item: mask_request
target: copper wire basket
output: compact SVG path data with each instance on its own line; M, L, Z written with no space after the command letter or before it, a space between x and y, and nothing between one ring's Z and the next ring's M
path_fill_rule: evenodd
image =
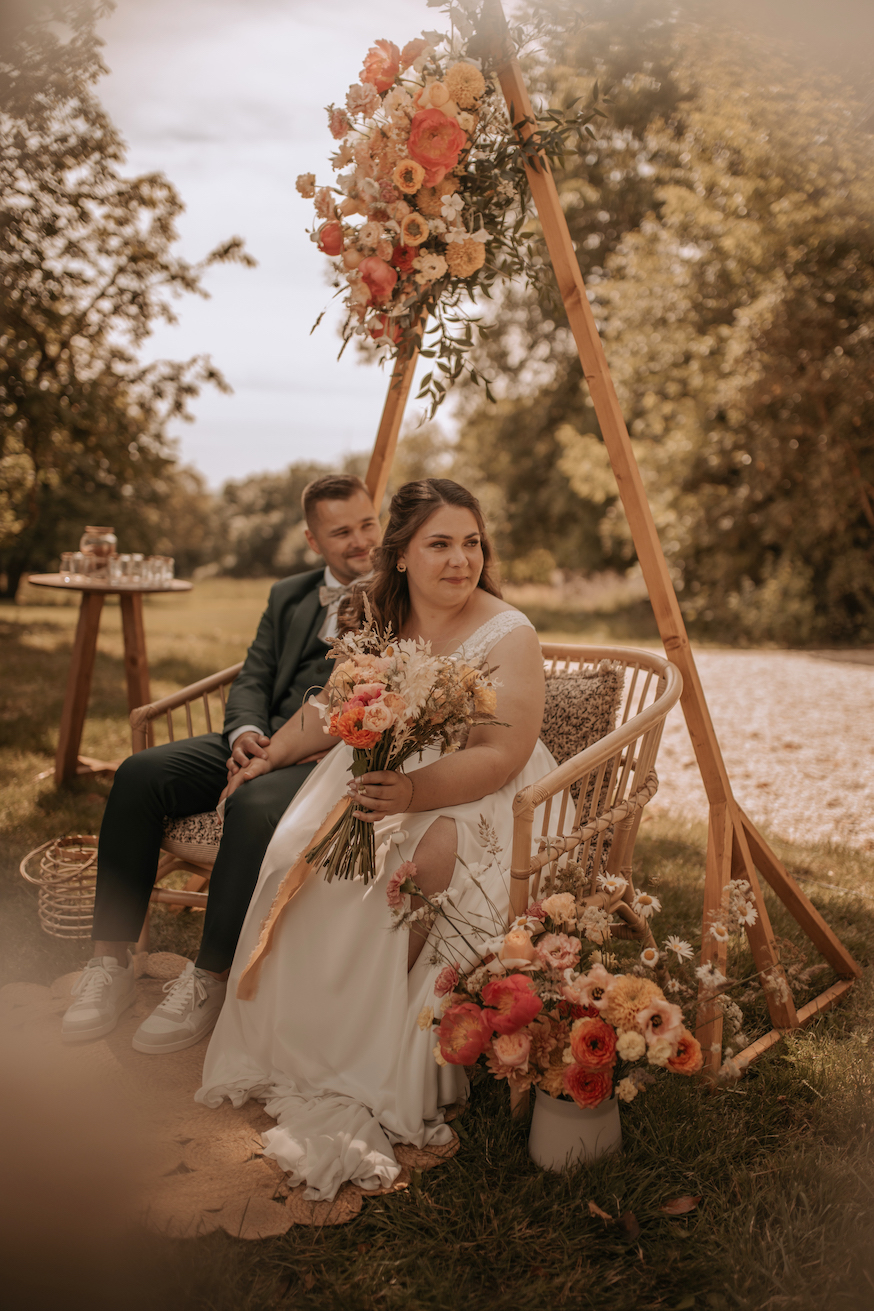
M96 884L97 837L92 835L72 835L51 840L27 854L20 863L20 873L30 883L39 888L38 914L43 930L52 936L64 939L87 939L91 936Z

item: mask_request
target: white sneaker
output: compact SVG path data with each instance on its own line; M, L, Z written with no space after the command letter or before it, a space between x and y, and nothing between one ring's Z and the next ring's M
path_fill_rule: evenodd
M210 1033L216 1023L225 998L226 984L189 962L179 977L168 982L164 987L167 997L140 1026L133 1037L132 1044L135 1050L146 1053L170 1053L192 1046Z
M67 1010L62 1019L62 1037L67 1043L99 1038L113 1030L122 1014L135 1001L135 981L132 954L128 951L126 968L120 965L115 957L107 956L91 959L70 991L76 999Z

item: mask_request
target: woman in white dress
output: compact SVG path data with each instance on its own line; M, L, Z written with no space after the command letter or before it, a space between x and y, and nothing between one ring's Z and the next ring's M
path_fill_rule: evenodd
M465 1097L467 1085L462 1067L436 1065L433 1035L416 1024L422 1008L437 1005L433 987L440 969L420 932L393 932L385 887L402 860L413 860L425 895L448 889L462 914L484 914L488 906L464 868L490 861L483 848L483 818L495 832L490 845L500 853L482 878L482 888L505 916L508 908L512 801L517 791L552 768L555 762L538 738L544 705L543 661L534 629L524 616L503 602L492 574L492 553L477 500L450 480L428 479L405 485L392 500L389 523L367 591L378 623L402 637L427 639L434 654L463 656L471 664L487 658L499 681L496 719L507 724L474 727L463 749L440 758L436 748L406 762L405 773L379 772L351 780L352 749L337 740L285 812L266 853L231 971L225 1004L207 1052L198 1101L216 1107L225 1096L240 1106L249 1096L262 1100L278 1126L264 1135L265 1149L314 1200L331 1199L346 1179L370 1190L392 1183L399 1171L392 1143L439 1144L450 1139L442 1108ZM355 813L375 824L378 876L365 887L360 878L328 882L315 870L283 913L253 1001L237 999L237 986L283 876L305 849L326 814L347 790L366 808ZM262 771L284 767L326 748L323 720L314 706L305 705L272 739L265 760L256 759L228 784L231 791Z

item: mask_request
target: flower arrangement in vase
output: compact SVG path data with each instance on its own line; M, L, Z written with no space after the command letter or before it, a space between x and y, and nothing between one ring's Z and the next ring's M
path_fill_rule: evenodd
M420 1015L420 1028L436 1031L435 1061L480 1068L481 1076L504 1081L517 1093L537 1089L531 1153L544 1164L564 1163L562 1152L537 1156L534 1139L541 1099L599 1113L596 1148L583 1146L575 1155L587 1159L615 1147L620 1139L618 1104L631 1102L657 1080L671 1075L693 1076L703 1068L702 1052L676 999L695 998L696 987L706 999L717 999L735 1028L740 1011L722 992L732 983L708 965L694 967L692 945L672 934L657 948L649 925L661 906L657 895L630 887L625 879L566 860L547 872L541 894L503 932L500 908L491 902L487 919L460 914L452 889L427 898L417 884L414 863L401 864L386 893L397 929L404 925L427 935L433 964L442 964L435 982L435 1002ZM725 905L714 925L715 933L738 932L755 914L744 881L733 880L726 889ZM464 872L486 896L482 876L501 855L485 823L480 837L489 860ZM637 931L631 935L629 907L637 921ZM411 895L424 903L412 910ZM602 1120L609 1108L612 1122Z

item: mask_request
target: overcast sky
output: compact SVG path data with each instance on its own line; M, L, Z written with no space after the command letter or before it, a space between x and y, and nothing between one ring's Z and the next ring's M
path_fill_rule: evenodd
M323 106L342 101L374 39L389 38L401 46L427 28L441 28L444 17L420 0L124 0L118 0L115 13L101 24L110 74L98 85L98 94L129 144L128 172L163 171L176 186L187 208L181 222L181 252L195 260L230 235L241 235L260 266L252 271L234 265L210 271L205 282L213 299L179 301L180 326L159 329L144 350L149 357L211 354L235 390L230 398L208 388L194 404L197 423L178 427L182 459L197 466L215 488L224 480L313 458L330 463L343 453L370 449L386 394L388 375L377 366L358 364L352 347L337 364L339 311L322 276L326 262L304 234L314 211L293 188L297 174L313 171L321 181L331 178L328 157L333 148ZM701 0L702 9L773 37L797 36L840 69L862 61L871 73L874 0ZM329 312L311 337L312 323L326 306Z
M252 271L232 264L207 273L208 302L191 297L178 302L179 327L158 329L144 350L149 357L185 358L196 353L210 353L235 390L230 398L208 388L194 405L198 421L178 427L183 460L197 466L215 487L224 480L310 458L330 462L347 451L367 450L373 442L389 380L379 366L357 364L351 347L337 364L339 314L323 276L326 261L305 236L314 210L293 188L297 174L312 171L326 181L332 176L327 157L334 148L323 107L333 100L341 104L374 39L385 37L402 45L441 18L421 0L371 0L367 5L338 0L121 0L114 14L103 22L104 58L112 73L98 85L98 94L129 145L127 172L163 171L176 186L187 208L181 222L181 252L194 260L232 234L241 234L259 267ZM312 337L309 328L326 306L330 312Z

